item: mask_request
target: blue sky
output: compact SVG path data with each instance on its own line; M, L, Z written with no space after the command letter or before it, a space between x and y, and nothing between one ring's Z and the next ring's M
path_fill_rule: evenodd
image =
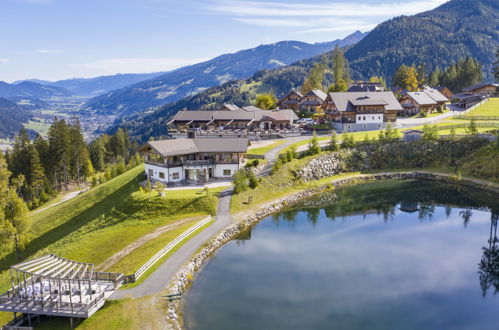
M250 0L17 0L0 0L0 80L12 82L19 79L34 78L52 80L75 77L90 77L107 74L164 71L205 60L221 54L284 40L297 40L309 42L328 41L343 37L356 30L367 31L388 18L400 15L408 15L431 9L445 2L445 0L328 0L254 1Z

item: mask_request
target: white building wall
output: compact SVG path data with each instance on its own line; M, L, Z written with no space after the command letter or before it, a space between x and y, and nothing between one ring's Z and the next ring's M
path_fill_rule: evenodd
M379 123L383 123L383 114L357 114L356 117L356 123L362 124Z
M159 166L148 164L146 162L145 167L145 172L148 177L150 173L150 171L152 171L152 175L151 175L150 179L165 182L176 182L181 181L184 179L183 174L182 167L167 168ZM178 178L174 180L174 176L173 172L178 174ZM164 178L160 178L160 173L164 173Z
M239 165L237 164L216 164L214 174L216 178L231 178L239 168ZM230 170L230 175L224 175L224 170Z

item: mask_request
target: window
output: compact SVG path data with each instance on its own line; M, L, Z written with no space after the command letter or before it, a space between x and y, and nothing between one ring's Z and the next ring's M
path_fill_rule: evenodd
M179 179L179 173L178 172L174 172L173 174L172 172L172 179Z
M223 171L223 175L226 176L231 176L231 170L229 169L224 169Z
M364 125L364 128L367 128L367 125Z
M164 172L159 172L159 177L160 179L164 179L165 177L165 176Z

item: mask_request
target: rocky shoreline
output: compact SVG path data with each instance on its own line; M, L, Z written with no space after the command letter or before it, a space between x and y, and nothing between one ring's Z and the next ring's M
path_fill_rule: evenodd
M263 206L259 211L237 223L227 227L208 243L208 245L195 255L187 265L180 269L175 278L168 294L174 294L183 293L190 285L196 272L201 268L202 264L206 261L222 246L236 237L242 232L255 224L262 219L268 216L280 211L287 206L291 205L315 195L332 189L350 185L383 180L405 180L416 179L438 181L457 184L487 191L493 193L499 194L499 185L494 184L479 180L455 178L450 175L427 172L413 171L415 172L398 172L360 175L334 180L322 186L302 191L286 197L277 200ZM167 317L172 329L182 329L181 324L180 307L178 302L168 302L168 308Z

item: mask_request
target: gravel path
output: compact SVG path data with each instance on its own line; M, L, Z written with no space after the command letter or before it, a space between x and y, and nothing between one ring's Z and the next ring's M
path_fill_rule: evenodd
M217 212L217 216L214 222L208 227L189 240L181 247L176 251L164 262L147 278L139 285L133 288L120 290L116 291L111 297L111 299L121 299L129 297L136 298L159 293L166 289L177 272L184 264L188 262L201 245L205 243L221 230L231 224L230 207L230 202L233 190L230 188L221 193Z

